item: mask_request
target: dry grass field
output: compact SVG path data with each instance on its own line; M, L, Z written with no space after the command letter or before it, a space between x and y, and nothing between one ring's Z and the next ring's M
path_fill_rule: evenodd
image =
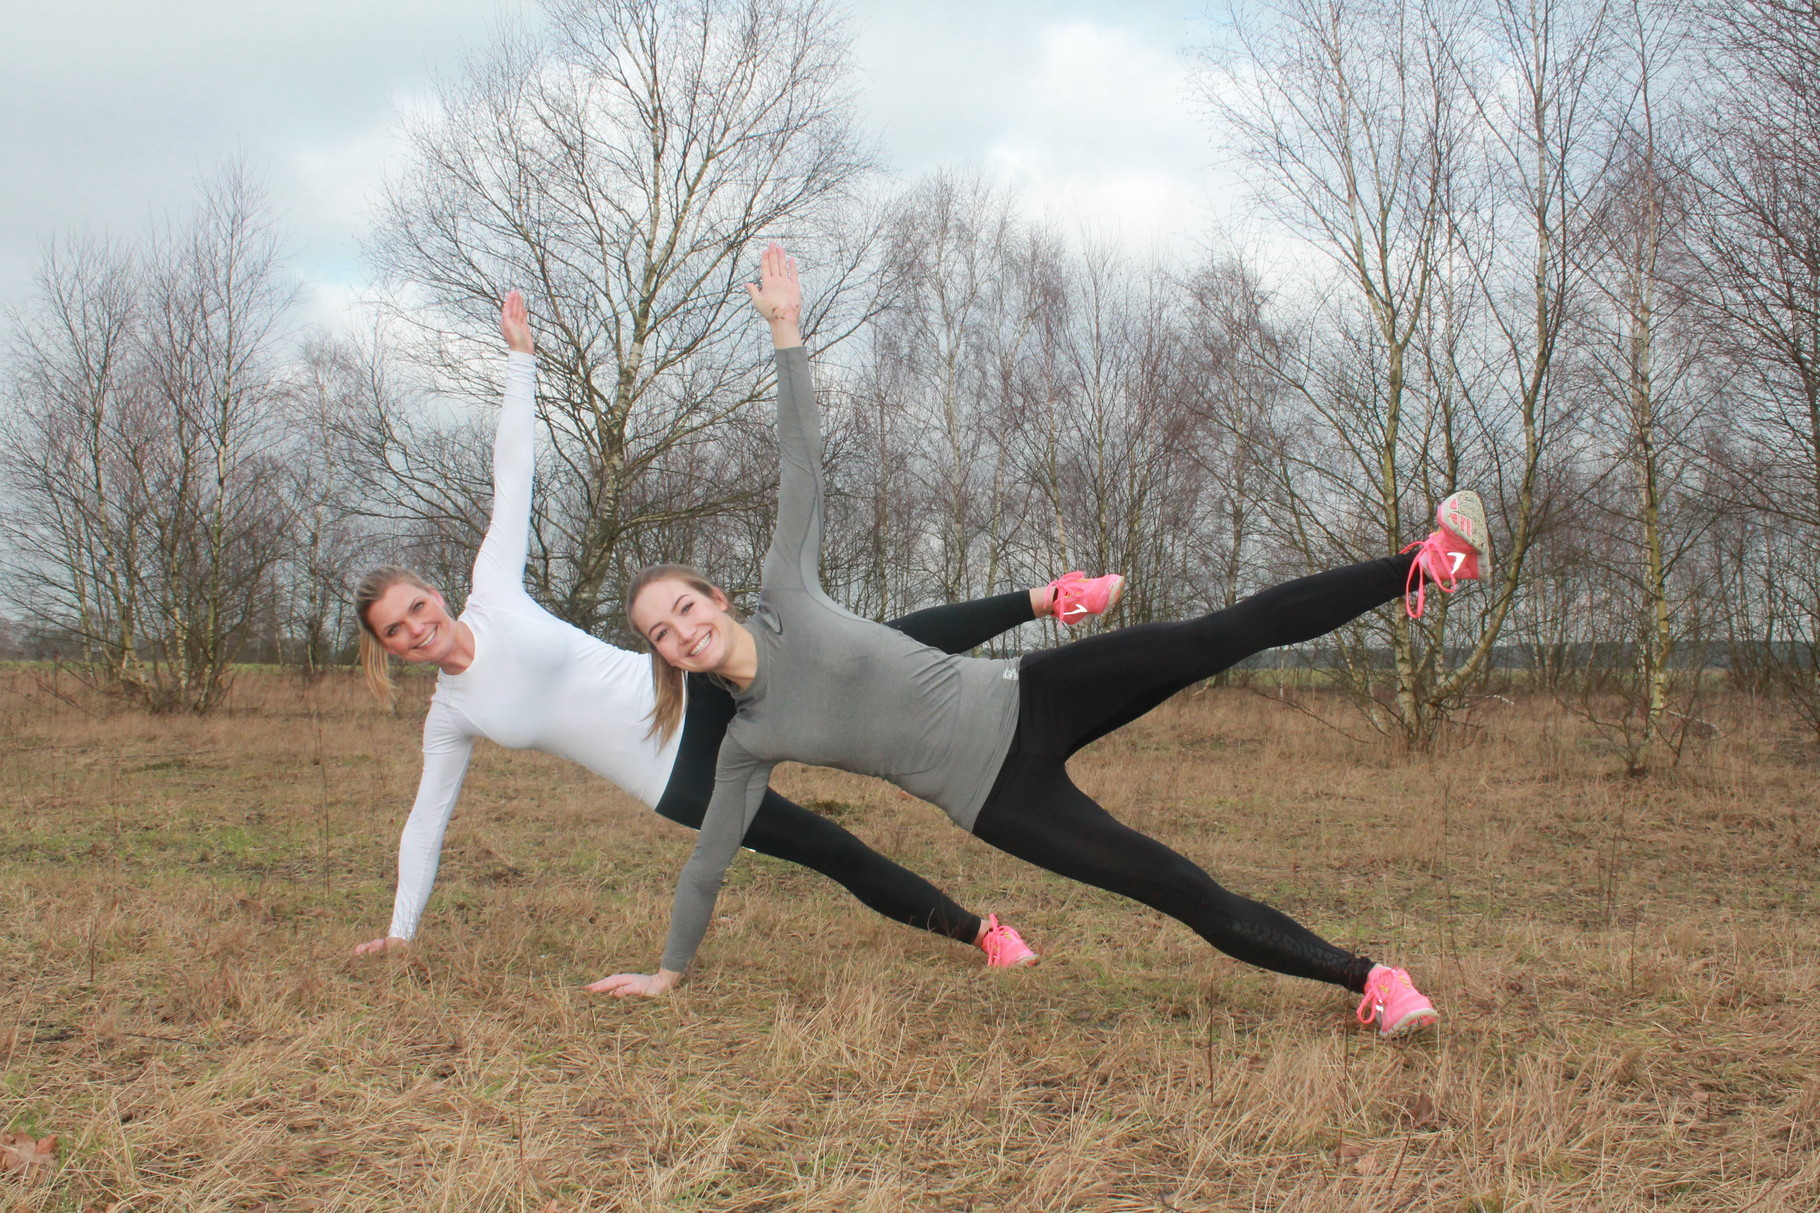
M396 835L415 786L418 713L380 714L346 677L311 686L283 674L245 674L229 712L207 721L112 713L30 668L0 671L0 1121L0 1211L405 1210L1280 1211L1809 1210L1820 1208L1820 930L1816 917L1816 751L1772 712L1741 702L1708 713L1719 732L1677 770L1627 781L1577 722L1547 703L1491 703L1438 755L1398 761L1239 689L1189 696L1082 755L1076 772L1116 812L1339 941L1412 968L1445 1014L1438 1031L1388 1045L1352 1023L1352 999L1329 988L1253 971L1214 953L1173 921L1023 866L954 831L936 811L869 780L791 768L779 783L978 907L1006 913L1048 957L1033 970L988 974L974 952L873 918L809 874L746 854L736 866L696 979L665 1001L589 997L582 983L657 958L674 874L694 838L556 759L483 747L476 755L422 936L407 956L351 957L389 918ZM54 1134L55 1155L22 1156Z

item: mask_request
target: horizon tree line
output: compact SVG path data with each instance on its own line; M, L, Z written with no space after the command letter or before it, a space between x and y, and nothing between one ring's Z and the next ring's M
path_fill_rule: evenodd
M829 528L824 580L857 610L880 618L1089 566L1130 576L1124 623L1218 608L1277 578L1393 551L1425 532L1432 504L1455 486L1480 489L1496 527L1495 574L1473 594L1439 600L1419 623L1384 610L1308 654L1367 730L1419 748L1512 672L1583 716L1640 772L1677 756L1719 664L1737 687L1781 697L1802 727L1820 732L1820 14L1782 0L1703 5L1632 0L1377 0L1341 7L1309 0L1249 5L1195 49L1211 139L1247 164L1266 251L1150 260L1029 218L1010 187L959 168L893 188L858 130L841 12L825 0L549 0L542 31L504 33L412 128L366 244L383 286L366 336L297 335L282 241L249 166L231 162L200 183L194 214L131 242L58 238L47 248L33 297L10 318L4 591L23 646L69 655L127 700L155 710L212 710L240 659L278 660L316 671L346 658L349 586L369 565L401 559L458 598L487 517L498 298L515 285L530 298L539 346L541 442L529 590L561 619L624 642L618 595L629 573L658 559L697 563L737 594L756 586L774 484L767 355L738 288L762 239L784 239L814 285L809 331L828 419Z

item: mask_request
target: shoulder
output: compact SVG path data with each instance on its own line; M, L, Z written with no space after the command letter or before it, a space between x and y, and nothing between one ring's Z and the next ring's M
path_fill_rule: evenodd
M476 570L477 578L464 605L463 615L476 608L482 611L525 610L548 614L530 596L521 579L516 576L481 577L481 562L477 560Z

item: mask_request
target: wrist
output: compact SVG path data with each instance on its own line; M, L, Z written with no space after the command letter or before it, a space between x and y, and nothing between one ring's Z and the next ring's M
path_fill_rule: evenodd
M801 346L803 342L798 321L795 315L781 318L774 318L769 321L771 333L775 348L782 349Z

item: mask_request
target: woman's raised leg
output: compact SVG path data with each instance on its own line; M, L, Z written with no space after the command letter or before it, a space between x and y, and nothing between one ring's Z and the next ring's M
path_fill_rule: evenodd
M1257 652L1319 638L1371 609L1403 597L1411 615L1419 617L1426 583L1450 594L1462 580L1475 580L1490 571L1486 516L1477 494L1466 489L1449 495L1436 510L1436 530L1397 556L1347 566L1271 587L1223 610L1185 622L1135 626L1030 655L1021 663L1022 697L1020 737L1065 756L1142 715L1186 687L1215 675Z
M1413 558L1407 555L1371 561L1294 580L1259 592L1226 609L1186 621L1128 627L1027 656L1021 663L1020 736L1043 741L1046 751L1064 757L1142 715L1185 688L1220 673L1257 652L1314 639L1403 594Z
M949 653L965 653L1037 617L1032 607L1029 592L1021 590L991 597L929 608L887 621L887 625L922 643Z

